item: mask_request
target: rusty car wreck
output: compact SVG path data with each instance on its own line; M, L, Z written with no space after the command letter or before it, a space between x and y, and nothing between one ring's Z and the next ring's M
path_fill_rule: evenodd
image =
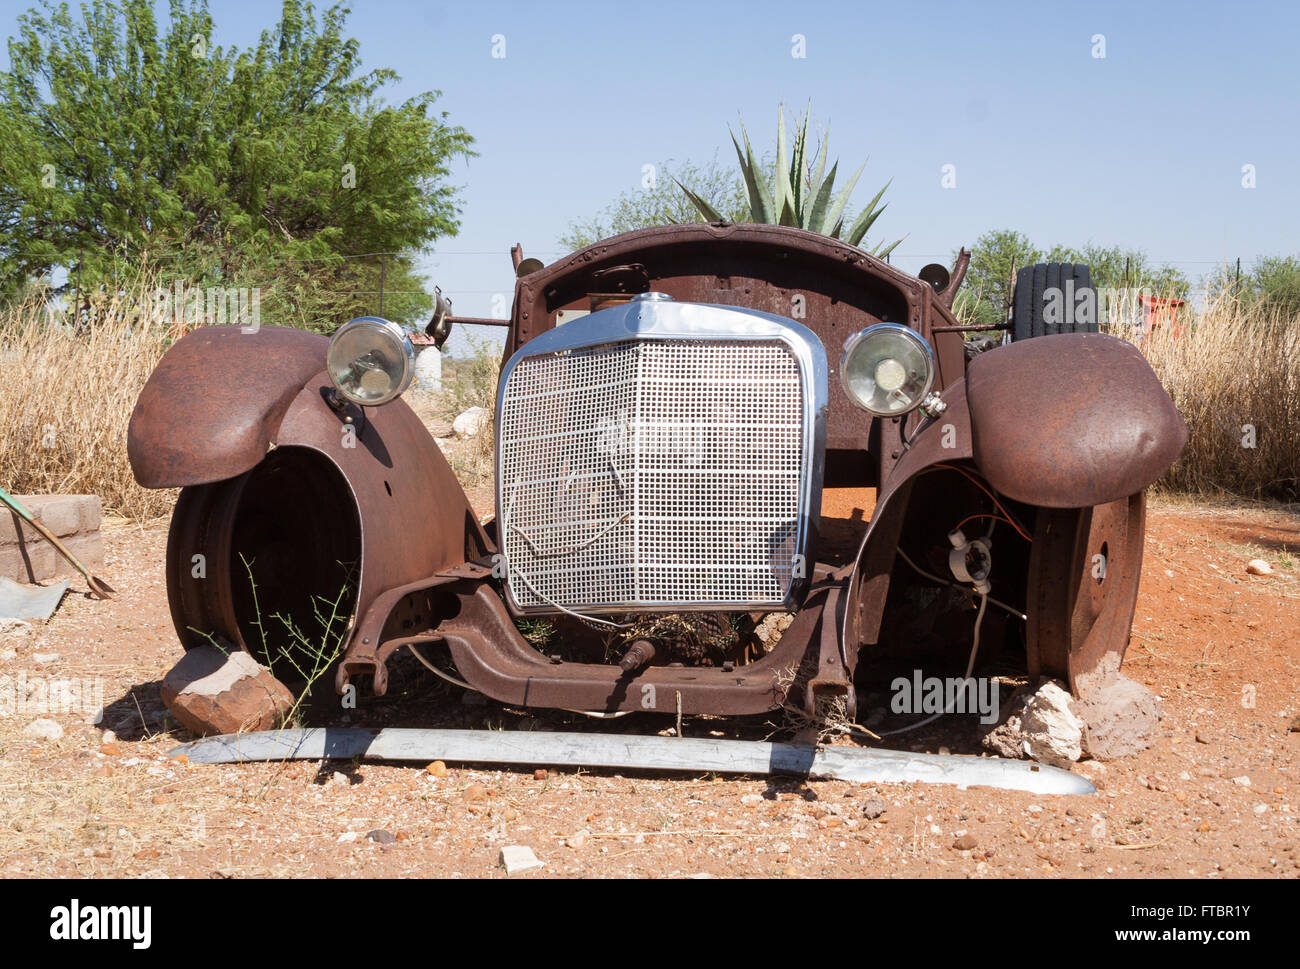
M875 649L906 653L916 635L944 638L960 668L983 619L985 643L1010 644L1026 673L1059 678L1081 695L1095 676L1118 669L1131 632L1142 557L1146 488L1171 466L1187 439L1186 426L1138 350L1099 331L1094 314L1059 323L1044 308L1054 291L1089 292L1087 267L1050 265L1022 269L1006 341L975 341L951 310L969 255L911 276L847 243L792 227L705 223L651 228L608 239L547 265L519 259L496 411L496 515L480 521L439 448L400 395L410 377L411 343L396 326L374 317L351 322L330 338L284 327L205 326L169 349L141 394L130 425L129 456L138 482L149 488L182 488L169 533L166 567L171 616L186 649L210 640L253 651L262 614L296 615L309 628L312 599L351 583L351 620L333 682L340 693L361 676L383 695L394 651L413 646L448 662L471 688L507 704L603 713L756 714L790 705L814 714L829 699L856 717L859 662ZM537 648L519 629L524 619L553 622L565 651ZM835 488L874 494L869 515L822 507ZM760 646L752 633L771 614L793 617ZM439 312L429 327L441 339L458 319Z

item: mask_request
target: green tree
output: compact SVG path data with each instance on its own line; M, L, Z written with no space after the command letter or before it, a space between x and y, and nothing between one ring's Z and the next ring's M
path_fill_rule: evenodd
M966 280L955 304L960 314L974 322L995 325L1005 322L1010 310L1014 287L1014 273L1019 268L1042 261L1043 255L1024 234L1010 229L988 231L981 235L971 247L971 258Z
M1209 276L1206 282L1207 289L1212 298L1220 296L1234 296L1248 310L1267 317L1276 314L1284 318L1300 318L1300 257L1259 256L1251 269L1238 278L1235 267L1225 266Z
M243 52L214 45L214 23L203 0L171 0L168 24L160 30L150 0L90 0L75 17L66 4L46 3L20 16L18 35L9 41L10 68L0 75L0 285L9 290L62 266L82 288L112 287L120 266L153 259L162 270L204 285L259 287L264 319L326 329L362 312L376 312L380 271L392 296L385 300L385 315L410 320L432 306L412 256L459 228L458 193L449 182L451 161L471 156L472 138L435 109L436 90L390 106L379 95L397 76L389 69L362 71L358 42L344 34L348 10L334 5L318 18L311 4L284 0L279 21ZM394 252L387 259L343 257Z
M1153 295L1186 298L1190 288L1190 282L1176 267L1169 265L1153 266L1142 249L1123 249L1118 246L1105 247L1090 242L1080 249L1059 245L1055 246L1043 259L1048 262L1084 263L1090 266L1092 284L1099 289L1112 289L1149 290Z
M749 211L745 187L738 174L722 168L714 157L707 165L699 166L687 161L678 163L670 159L654 165L654 178L644 180L641 187L626 190L597 215L584 221L574 221L558 241L567 251L575 251L605 238L650 226L680 224L703 221L704 217L678 186L678 182L692 185L728 221L744 221Z

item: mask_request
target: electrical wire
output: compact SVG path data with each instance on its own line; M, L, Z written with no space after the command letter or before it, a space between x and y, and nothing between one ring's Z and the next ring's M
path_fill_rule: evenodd
M973 671L979 645L981 627L988 599L987 595L981 595L981 603L975 620L973 642L964 679L969 680ZM878 734L882 738L902 734L922 727L954 711L950 708L938 712L923 720L907 726Z
M996 508L1001 511L1009 523L1026 541L1033 542L1031 537L999 500L992 490L984 483L965 469L955 465L940 463L931 467L956 471L964 476L986 493L993 502Z
M898 553L911 568L925 578L946 586L965 590L966 587L934 575L919 567L901 548L897 549ZM989 596L987 601L1023 621L1027 621L1027 616L1015 608Z
M962 528L968 522L979 519L993 519L994 526L999 520L1014 527L1013 523L1007 519L997 515L986 513L976 513L968 516L956 525L952 531L956 531ZM991 535L991 527L989 533Z

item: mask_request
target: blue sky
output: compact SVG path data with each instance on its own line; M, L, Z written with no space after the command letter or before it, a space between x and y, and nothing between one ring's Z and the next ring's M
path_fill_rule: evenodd
M850 168L870 158L855 201L862 205L887 178L895 180L873 238L907 236L894 261L912 271L995 227L1019 228L1041 246L1095 242L1144 248L1158 262L1174 262L1195 279L1220 260L1300 252L1300 71L1294 51L1300 8L1284 3L851 3L681 2L625 3L366 0L352 4L351 28L368 66L391 66L403 76L389 100L438 88L443 109L475 136L480 157L456 168L465 203L461 235L440 241L426 268L466 315L491 315L491 294L511 292L510 244L549 262L558 255L557 239L573 218L592 215L621 191L640 185L642 165L668 158L733 162L727 129L741 114L757 143L772 139L778 102L800 109L811 99L817 120L830 121L832 153ZM213 0L218 43L248 46L279 12L277 3ZM0 24L9 35L25 3L2 3ZM1242 188L1242 166L1255 166L1256 188ZM941 187L944 165L955 165L956 188ZM805 58L791 56L795 34L805 37ZM491 56L496 34L505 36L505 58ZM1093 57L1095 34L1105 35L1105 58Z

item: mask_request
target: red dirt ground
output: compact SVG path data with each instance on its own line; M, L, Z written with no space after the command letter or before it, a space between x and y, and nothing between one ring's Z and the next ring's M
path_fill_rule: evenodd
M8 633L0 644L0 678L103 677L106 715L98 727L55 715L67 732L59 741L30 740L21 730L40 714L24 711L0 719L0 874L8 876L412 875L505 877L497 862L502 844L528 845L546 866L536 875L641 876L1161 876L1291 876L1299 875L1300 727L1300 508L1211 506L1156 501L1151 506L1142 587L1125 672L1163 697L1164 715L1155 746L1137 757L1074 767L1097 783L1096 795L1061 797L919 785L859 786L850 783L580 771L482 770L453 766L441 777L414 765L311 763L204 766L168 761L165 753L188 735L168 721L157 684L179 655L166 604L162 565L166 525L107 527L105 576L122 594L109 603L70 595L50 623ZM465 700L413 663L399 663L388 698L364 698L350 721L388 725L660 732L670 721L636 714L611 725ZM917 749L971 751L969 726L947 717L932 728L896 738ZM686 735L765 736L764 717L738 723L699 717L687 722ZM1259 556L1275 563L1273 576L1247 576L1244 563ZM862 809L872 797L884 800L884 813L869 819ZM391 845L366 838L374 830L393 834Z

